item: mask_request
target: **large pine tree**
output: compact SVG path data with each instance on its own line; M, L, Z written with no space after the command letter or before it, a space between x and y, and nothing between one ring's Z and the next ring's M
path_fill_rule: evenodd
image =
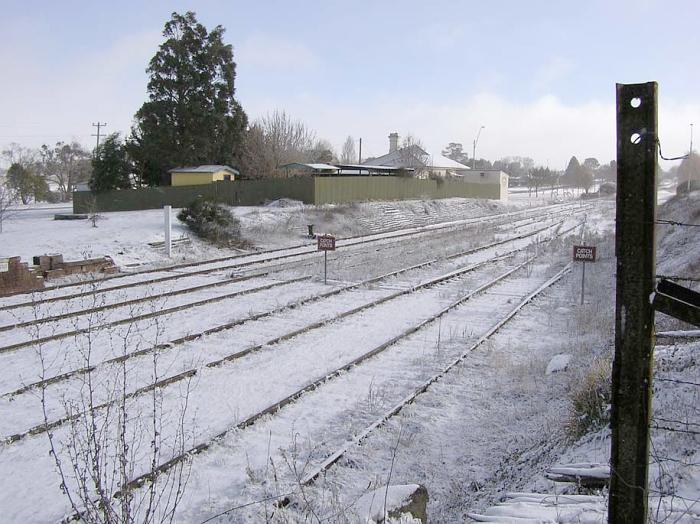
M136 171L145 185L158 185L164 181L170 168L202 164L221 164L236 165L241 152L247 121L244 111L234 97L235 66L232 47L223 43L224 28L218 25L209 33L192 11L182 15L175 12L165 26L163 34L166 39L150 62L147 72L151 75L148 85L148 99L136 114L129 146L129 151L136 165Z
M130 174L132 171L132 167L128 159L125 147L121 142L117 132L106 137L103 143L95 150L95 154L92 163L93 171L92 176L89 182L90 189L94 192L101 192L116 189L127 189L131 188Z

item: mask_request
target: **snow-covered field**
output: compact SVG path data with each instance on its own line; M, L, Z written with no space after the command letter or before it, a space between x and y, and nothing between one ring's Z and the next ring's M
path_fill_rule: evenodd
M0 246L0 257L21 256L24 261L31 261L32 256L48 253L63 253L66 260L70 260L107 255L111 256L120 267L154 264L160 265L222 256L230 253L199 241L175 216L178 210L173 210L172 225L172 239L187 238L188 242L175 248L172 260L165 260L163 249L148 244L164 240L163 214L161 210L103 213L95 228L89 220L61 221L52 220L56 213L71 213L71 208L65 204L42 204L20 208L5 221ZM561 201L542 194L539 199L515 196L508 205L497 201L456 199L425 201L360 203L349 205L305 206L297 202L274 202L264 207L236 207L231 209L241 221L244 234L256 247L263 249L309 243L306 237L307 224L315 224L315 232L324 232L343 237L485 215Z
M614 290L614 200L606 199L537 209L551 200L518 192L508 204L459 200L311 207L294 204L236 209L245 235L260 248L293 248L250 256L215 249L195 239L178 248L174 262L191 262L171 271L149 242L162 240L162 212L111 213L93 229L85 222L53 222L51 209L29 210L7 222L2 251L23 255L62 251L66 257L109 254L121 265L136 264L150 272L61 288L30 296L16 295L0 302L0 468L0 507L9 522L50 522L72 513L60 482L73 494L90 471L73 472L71 455L95 448L84 436L96 433L107 502L122 480L147 480L131 493L148 501L148 472L160 466L157 487L178 503L176 522L295 522L299 521L364 522L362 496L387 484L424 484L428 490L431 522L462 522L468 513L486 513L507 492L571 493L543 476L554 464L608 463L609 433L598 428L578 439L569 438L570 394L596 360L612 355ZM652 475L659 517L693 521L700 511L692 503L700 498L696 432L654 433L658 461ZM700 426L692 383L697 383L696 342L662 347L658 354L658 376L676 381L658 382L658 419L686 420L685 429ZM700 251L694 227L660 235L659 267L677 274L697 274ZM579 266L567 273L572 244L582 238L599 246L599 262L587 266L587 303L579 306ZM310 222L320 231L348 238L329 259L329 284L322 283L322 260L304 234ZM670 220L698 222L697 196L669 201L662 211ZM605 497L571 510L562 522L605 522ZM62 481L50 450L51 442L64 470ZM535 502L534 517L551 515ZM178 225L174 237L188 234ZM222 258L202 265L196 260Z

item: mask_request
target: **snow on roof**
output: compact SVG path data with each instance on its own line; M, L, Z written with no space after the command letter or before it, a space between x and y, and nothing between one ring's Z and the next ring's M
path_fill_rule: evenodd
M330 170L337 171L338 167L329 164L321 163L299 163L295 162L279 166L284 168L303 167L315 170Z
M239 174L239 171L230 167L226 165L200 165L202 166L185 167L175 168L168 171L170 173L214 173L220 171L227 171L233 174Z
M395 171L403 168L397 167L387 166L375 164L337 164L337 167L344 169L365 169L390 170Z
M402 148L364 162L363 164L368 165L371 161L371 165L382 167L400 167L406 164L406 159L417 158L427 154L423 149L416 145L413 145L406 148ZM414 152L408 150L412 147L418 150Z
M470 169L469 167L442 155L433 155L432 158L432 167L458 169L462 170L466 169Z
M434 168L443 168L457 170L467 170L471 168L444 156L440 154L435 155L428 152L416 145L408 146L412 148L417 148L416 152L407 151L407 148L402 148L376 158L369 160L373 165L379 167L400 167L408 162L412 164L411 160L426 157L428 166ZM365 167L369 164L365 163Z

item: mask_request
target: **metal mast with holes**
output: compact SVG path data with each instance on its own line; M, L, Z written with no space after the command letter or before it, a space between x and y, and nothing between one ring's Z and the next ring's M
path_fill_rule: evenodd
M615 354L612 379L611 448L611 478L608 523L646 523L649 438L652 397L652 369L654 338L654 309L652 305L655 271L655 231L657 160L657 82L640 84L617 84L616 98L618 183L616 220L616 293Z

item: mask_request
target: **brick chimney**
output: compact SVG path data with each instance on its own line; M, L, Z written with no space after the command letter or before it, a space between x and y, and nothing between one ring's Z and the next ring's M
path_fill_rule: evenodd
M398 133L394 132L389 135L389 154L398 150L398 143L399 137Z

